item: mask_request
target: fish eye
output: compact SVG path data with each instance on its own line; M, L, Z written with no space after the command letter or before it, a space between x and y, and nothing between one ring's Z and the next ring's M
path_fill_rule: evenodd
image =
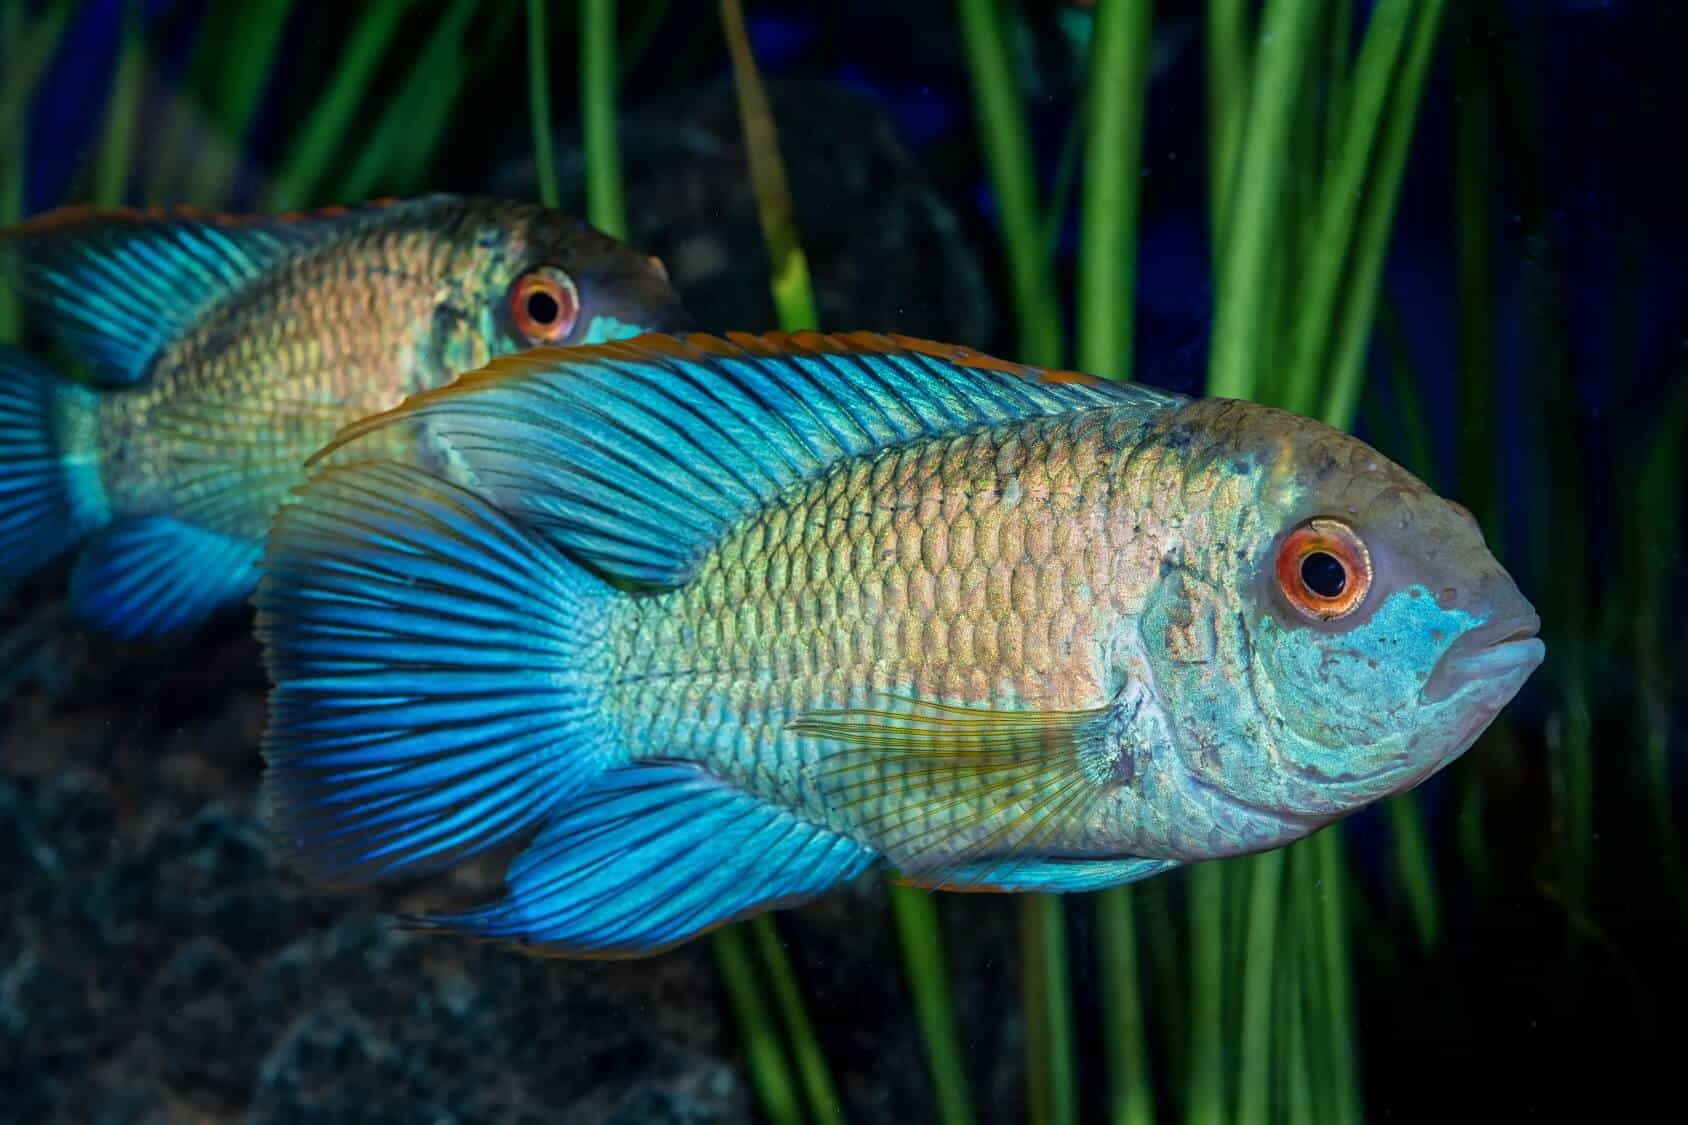
M1344 521L1316 517L1297 527L1283 541L1276 558L1276 578L1281 593L1297 611L1315 620L1330 621L1352 614L1364 600L1372 582L1373 572L1369 552L1357 533Z
M532 343L556 343L565 339L574 326L579 312L578 292L571 278L565 272L545 265L526 272L512 285L509 297L511 318L517 331Z

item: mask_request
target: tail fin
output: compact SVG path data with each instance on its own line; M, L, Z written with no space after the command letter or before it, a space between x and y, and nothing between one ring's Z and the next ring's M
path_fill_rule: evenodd
M61 377L44 363L11 348L0 348L0 588L14 585L70 548L108 518L94 457L93 421L97 392Z
M256 596L257 626L273 685L265 740L264 814L287 852L307 874L330 883L351 884L433 871L500 843L538 822L617 759L614 739L600 712L607 624L615 592L478 497L416 468L390 463L365 463L327 470L301 489L274 522Z

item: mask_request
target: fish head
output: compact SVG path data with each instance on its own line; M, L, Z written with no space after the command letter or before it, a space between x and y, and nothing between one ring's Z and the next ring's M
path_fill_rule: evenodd
M1351 435L1281 410L1211 400L1203 409L1228 412L1223 463L1252 480L1250 510L1236 521L1242 540L1207 571L1234 636L1219 662L1233 692L1218 692L1207 682L1207 711L1184 699L1197 744L1229 744L1244 761L1209 765L1209 780L1246 804L1269 809L1301 824L1326 822L1417 785L1467 750L1545 658L1538 614L1492 553L1473 515Z
M661 260L609 236L573 216L540 206L498 200L482 202L472 210L466 232L475 264L461 274L468 279L452 303L463 311L487 351L457 369L478 365L493 357L538 347L603 343L651 332L684 332L693 323Z

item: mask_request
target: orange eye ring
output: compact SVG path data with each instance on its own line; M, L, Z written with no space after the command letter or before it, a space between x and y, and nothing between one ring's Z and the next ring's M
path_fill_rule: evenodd
M529 271L517 279L510 289L509 305L511 317L517 332L535 344L563 342L573 329L579 314L579 297L575 284L566 273L553 267L543 266Z
M1317 517L1290 532L1278 550L1275 571L1279 589L1291 605L1306 616L1323 621L1337 620L1354 612L1364 600L1372 584L1373 570L1369 552L1360 537L1344 521Z

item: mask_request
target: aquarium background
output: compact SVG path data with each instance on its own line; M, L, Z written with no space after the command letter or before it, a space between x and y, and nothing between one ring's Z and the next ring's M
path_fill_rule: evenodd
M0 1121L1052 1121L1318 1122L1497 1113L1511 1119L1679 1096L1688 900L1678 820L1684 810L1683 447L1688 438L1688 235L1680 163L1685 7L1667 2L1072 3L744 1L739 68L724 33L739 5L663 2L41 3L0 4L0 216L6 223L72 201L274 210L440 190L548 196L662 258L702 329L801 327L903 331L1198 394L1210 390L1285 403L1350 427L1472 509L1543 619L1548 661L1473 751L1417 791L1271 856L1200 865L1116 893L1052 898L911 893L875 879L643 962L548 962L394 931L387 914L491 892L492 865L364 896L324 895L275 865L253 818L265 685L248 612L172 643L118 645L65 623L62 570L10 594L0 646ZM777 125L778 153L744 145L751 57ZM782 163L795 223L783 224L751 174ZM0 334L30 342L8 301Z

